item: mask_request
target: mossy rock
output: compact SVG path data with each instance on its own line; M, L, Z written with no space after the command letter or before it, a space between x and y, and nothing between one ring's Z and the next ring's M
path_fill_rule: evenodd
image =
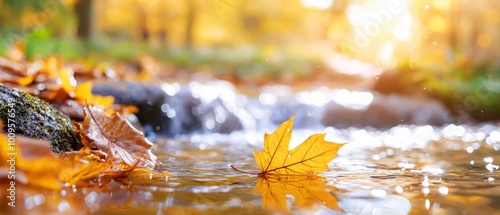
M53 107L48 103L32 95L8 87L4 85L0 84L0 117L4 123L3 131L7 132L9 122L15 124L15 133L21 134L27 137L51 141L51 148L54 153L59 153L77 150L83 147L79 134L73 125L69 117L64 114Z

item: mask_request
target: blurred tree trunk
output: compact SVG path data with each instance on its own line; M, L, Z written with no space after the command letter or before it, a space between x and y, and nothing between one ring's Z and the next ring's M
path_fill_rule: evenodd
M162 47L164 47L168 46L168 31L166 27L164 27L160 30L159 35L160 42Z
M93 19L93 0L78 0L75 5L74 7L78 20L77 32L77 36L82 39L87 40L91 39L93 35L93 26L94 28Z
M451 26L450 24L449 41L450 48L452 51L456 51L458 48L457 43L458 29L457 29L459 25L457 24L452 24ZM461 19L460 13L459 6L457 1L451 1L450 12L450 21L451 23L455 22L460 23L460 17Z
M147 18L146 9L141 5L139 5L139 26L140 33L143 40L144 41L148 42L150 38L150 33L147 27Z
M159 32L159 38L161 47L168 47L169 35L169 28L167 23L169 23L169 19L170 13L167 11L170 11L171 8L169 8L168 2L164 0L165 1L161 1L159 6L160 6L162 12L158 18L161 20L161 24Z
M193 44L193 30L195 22L196 10L195 0L188 0L187 2L188 6L186 27L185 32L185 46L187 49L191 49Z

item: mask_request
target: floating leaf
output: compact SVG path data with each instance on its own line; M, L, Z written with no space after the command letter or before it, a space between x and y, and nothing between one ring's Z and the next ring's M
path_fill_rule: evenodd
M262 194L262 204L265 209L285 213L289 213L289 209L287 205L286 195L292 195L295 199L295 205L300 208L310 208L316 205L323 205L331 209L341 211L343 210L337 205L337 198L329 193L332 191L336 191L337 188L330 186L326 186L326 180L322 177L315 177L293 176L286 177L278 176L272 177L259 177L259 178L253 191Z
M99 149L113 158L116 164L121 165L120 163L133 167L146 167L154 169L158 169L161 163L158 160L155 155L152 154L150 149L153 144L146 139L142 133L134 128L124 119L117 113L110 114L105 113L103 107L92 107L86 106L84 109L84 118L82 132L81 131L82 140L87 147L94 149Z
M328 163L336 156L338 151L342 144L324 141L325 134L314 134L307 139L301 144L291 151L289 151L289 143L291 138L294 116L292 116L289 120L281 124L274 133L265 135L264 144L264 151L259 151L255 150L254 155L258 166L261 171L261 175L269 174L292 175L315 175L328 169Z
M265 134L264 141L264 147L263 151L254 150L254 156L258 166L261 171L258 174L262 176L269 175L298 175L313 176L328 169L328 163L336 156L338 151L343 145L338 143L330 142L324 140L325 134L315 134L311 136L293 150L289 151L289 143L291 138L294 116L293 116L287 121L286 121L279 126L273 134ZM236 171L241 171L232 165L231 165Z

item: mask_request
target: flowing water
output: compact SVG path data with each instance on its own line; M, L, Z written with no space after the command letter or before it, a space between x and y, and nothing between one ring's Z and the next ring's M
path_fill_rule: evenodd
M329 169L316 179L263 179L256 176L235 171L228 165L231 163L243 170L258 171L252 151L262 149L264 133L272 132L277 125L270 122L253 123L252 129L245 129L225 134L209 132L195 132L168 138L156 138L153 150L163 163L163 170L172 175L160 177L152 174L149 178L130 178L117 181L96 181L94 187L70 187L58 192L47 191L26 187L19 187L16 210L8 211L19 214L163 214L328 214L500 214L500 133L498 124L447 124L440 126L422 125L400 125L384 128L318 125L304 120L296 124L291 143L292 147L297 145L311 134L320 132L327 133L326 140L347 143L339 152L338 156L329 164ZM259 97L262 103L273 101L277 98L263 93ZM351 105L367 105L362 102L350 102ZM1 199L2 212L5 208L5 200ZM317 108L328 103L324 101ZM370 102L374 98L367 95ZM315 95L309 94L304 99Z
M340 209L336 210L323 206L321 200L307 207L298 207L294 196L286 195L287 205L292 213L299 214L500 214L500 175L498 171L500 158L500 133L495 125L489 124L473 126L451 124L443 127L421 126L398 126L384 131L373 129L335 129L329 126L319 132L327 132L327 140L350 142L341 149L337 158L329 164L330 169L321 175L325 177L324 187L318 187L327 191L322 194L334 196ZM158 139L154 151L163 161L163 169L172 176L137 180L133 178L118 182L104 182L106 187L97 189L85 188L66 189L56 193L31 189L21 192L18 199L18 209L33 214L62 212L68 214L82 213L113 214L274 214L273 207L263 208L263 194L255 191L259 177L234 171L227 165L232 162L241 169L257 170L252 151L262 149L262 135L265 131L248 132L236 132L225 135L216 134L188 135L174 139ZM298 144L315 130L296 129L292 138L292 144Z

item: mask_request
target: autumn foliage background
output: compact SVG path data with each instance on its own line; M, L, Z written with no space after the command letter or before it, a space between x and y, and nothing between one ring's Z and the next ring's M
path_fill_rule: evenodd
M12 59L43 59L52 55L60 56L66 62L76 62L104 68L112 65L122 70L139 72L147 70L163 79L189 79L189 72L203 72L238 84L251 86L274 82L298 85L303 82L310 84L317 82L347 87L368 82L377 82L379 70L362 69L356 62L344 62L345 58L373 64L395 77L388 82L399 84L383 89L384 93L401 93L422 94L440 99L456 114L464 112L478 120L500 119L500 114L494 111L499 105L495 100L500 94L500 88L493 83L500 77L498 43L500 19L498 2L461 2L449 0L401 1L322 0L318 1L302 0L291 1L193 0L184 1L156 0L151 1L131 0L120 1L112 0L99 1L93 0L28 0L18 1L2 0L0 4L0 53Z

